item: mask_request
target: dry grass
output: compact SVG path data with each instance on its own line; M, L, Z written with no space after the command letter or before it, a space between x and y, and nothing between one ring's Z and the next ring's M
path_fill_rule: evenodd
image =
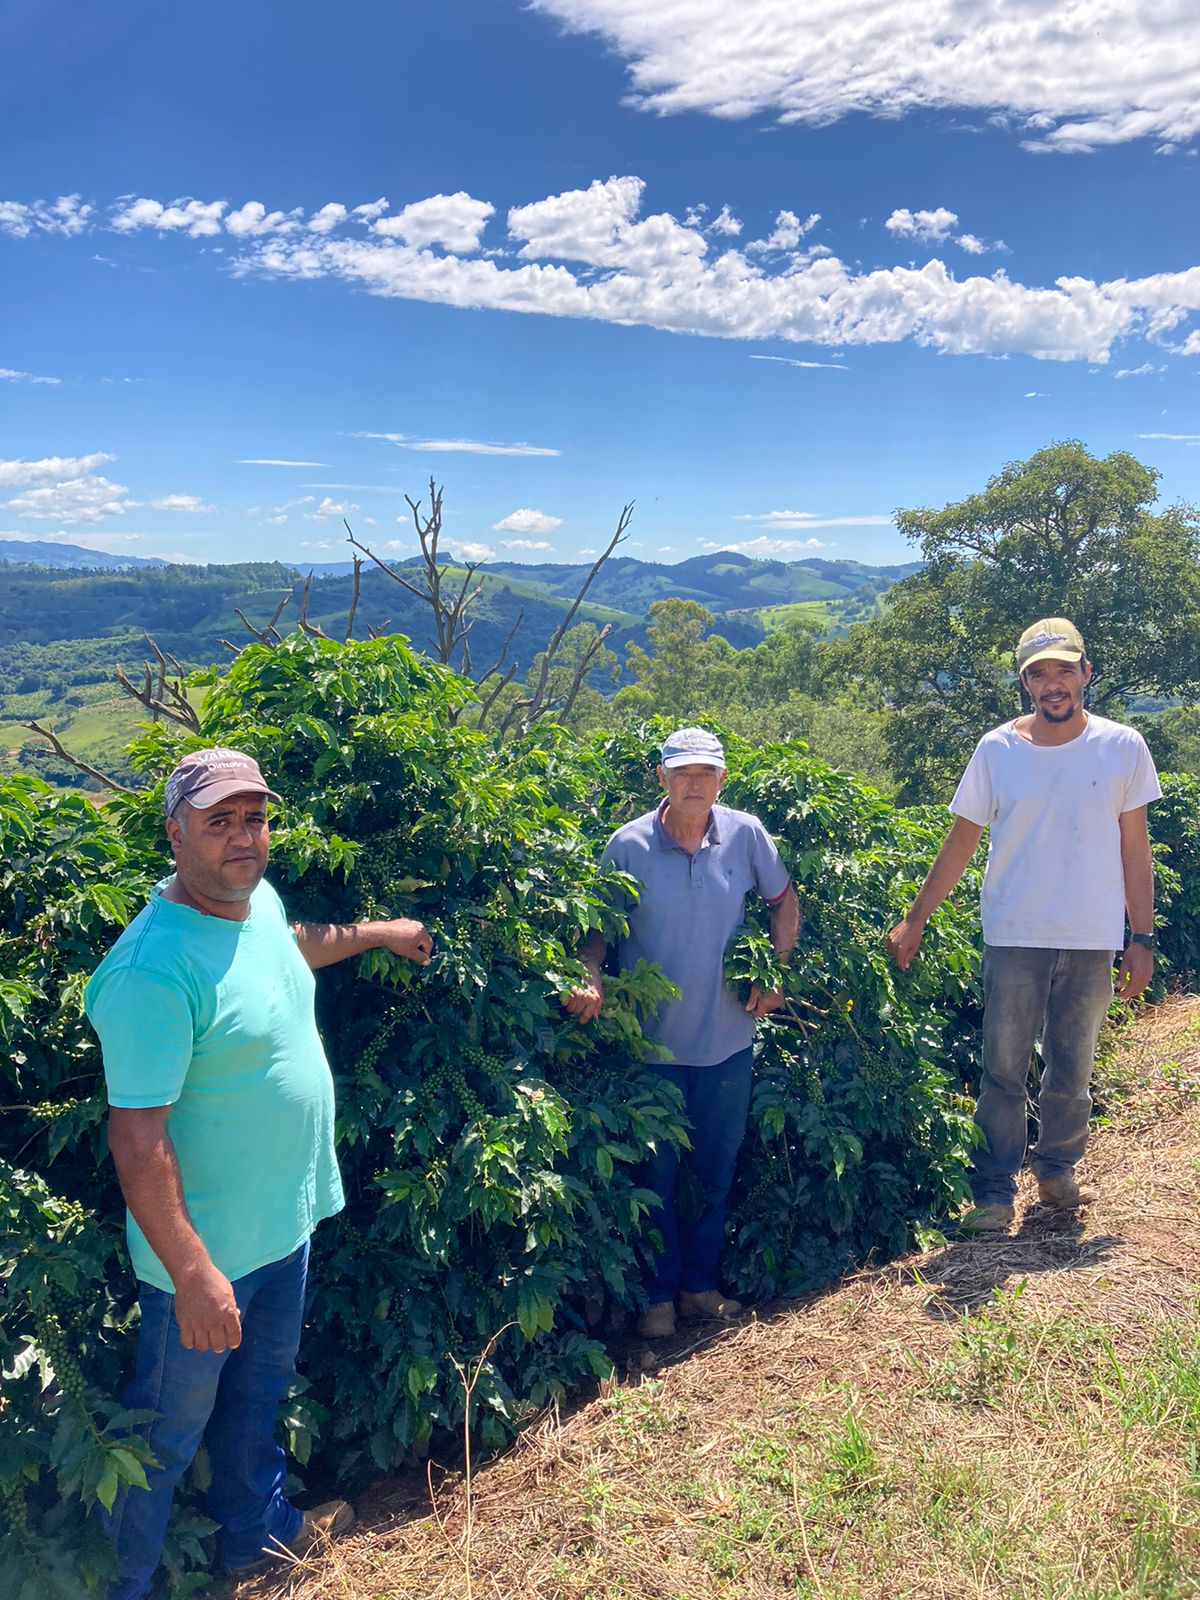
M435 1498L384 1486L368 1502L358 1533L283 1580L241 1588L238 1600L286 1594L293 1600L677 1600L808 1598L818 1600L1180 1600L1200 1595L1200 1206L1200 1001L1182 998L1155 1009L1126 1033L1105 1069L1110 1114L1089 1149L1088 1172L1104 1198L1076 1222L1041 1213L1023 1190L1020 1228L1010 1239L961 1241L851 1276L826 1293L772 1307L730 1329L698 1328L692 1342L627 1351L628 1376L567 1418L551 1415L508 1454L475 1475L470 1505L461 1479L446 1479Z

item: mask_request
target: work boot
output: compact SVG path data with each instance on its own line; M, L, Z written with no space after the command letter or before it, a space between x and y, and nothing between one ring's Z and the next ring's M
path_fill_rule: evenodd
M676 1330L676 1315L674 1303L670 1301L650 1305L639 1319L637 1325L639 1335L650 1338L667 1337L674 1334Z
M1011 1201L985 1201L977 1204L966 1212L961 1219L962 1225L967 1231L974 1233L996 1233L1007 1232L1015 1220L1015 1208Z
M311 1510L305 1512L301 1529L292 1541L281 1543L270 1553L282 1559L289 1556L298 1560L304 1560L338 1537L348 1533L353 1529L356 1519L354 1509L347 1501L338 1499L326 1502Z
M224 1571L239 1579L264 1571L275 1560L301 1561L318 1552L331 1541L351 1531L355 1525L356 1517L352 1506L344 1500L332 1500L304 1513L301 1528L291 1541L272 1540L262 1551L261 1556L251 1563L235 1565L224 1563Z
M717 1289L698 1293L680 1292L677 1298L678 1314L682 1319L727 1319L737 1316L743 1309L741 1302L725 1297Z
M1065 1173L1055 1177L1039 1180L1038 1185L1039 1202L1051 1208L1061 1210L1073 1210L1092 1203L1099 1198L1097 1189L1091 1185L1078 1183L1072 1173Z

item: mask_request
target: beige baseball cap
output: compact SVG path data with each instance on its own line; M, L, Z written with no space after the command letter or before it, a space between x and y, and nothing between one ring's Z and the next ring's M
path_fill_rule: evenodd
M281 797L268 787L256 761L244 753L221 746L190 753L180 760L167 779L164 794L164 811L169 818L184 799L196 809L206 809L236 794L255 793L278 801Z
M1036 621L1022 633L1016 651L1016 663L1019 674L1036 661L1047 659L1077 663L1085 657L1085 647L1078 629L1067 618L1053 617Z

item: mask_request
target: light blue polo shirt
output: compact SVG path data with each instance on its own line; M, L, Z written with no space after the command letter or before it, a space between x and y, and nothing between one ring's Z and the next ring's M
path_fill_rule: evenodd
M212 916L163 898L160 885L99 966L85 989L86 1011L101 1041L110 1105L125 1108L170 1107L165 1127L177 1153L188 1213L215 1266L231 1281L287 1256L307 1240L319 1220L339 1210L344 1200L334 1152L334 1097L331 1076L314 1018L314 975L300 953L276 892L264 881L252 893L248 918L240 922ZM168 1274L131 1215L127 1221L130 1252L137 1277L169 1293L174 1289Z
M724 977L724 957L743 922L746 894L753 890L771 905L781 900L790 882L774 842L759 821L750 814L714 805L706 835L693 855L673 840L661 822L665 803L622 827L608 840L601 861L633 876L643 886L637 903L625 899L617 907L629 917L629 933L618 945L619 966L630 969L641 957L659 966L682 991L679 1000L665 1003L643 1026L647 1035L670 1051L671 1060L680 1065L705 1066L720 1063L752 1045L756 1024Z

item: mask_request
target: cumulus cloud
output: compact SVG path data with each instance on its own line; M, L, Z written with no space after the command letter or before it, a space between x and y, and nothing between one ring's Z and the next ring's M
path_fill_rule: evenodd
M0 381L15 382L25 382L37 385L46 385L55 386L60 385L62 381L59 377L36 375L28 372L0 367Z
M550 551L554 548L552 544L546 541L523 539L503 541L505 549L514 550L539 551Z
M20 516L41 520L53 520L69 524L79 522L96 522L107 516L124 514L131 503L125 486L111 482L103 476L86 475L26 489L6 502L7 509Z
M462 190L452 195L439 194L408 205L395 215L374 221L371 229L377 236L401 239L407 246L416 247L438 244L454 253L470 253L478 249L480 236L488 219L496 209L491 203L475 199Z
M777 215L774 229L771 234L762 239L750 242L745 248L749 252L788 251L795 250L803 239L821 220L821 213L811 213L803 223L797 213L783 209Z
M199 496L185 494L170 494L145 502L149 508L158 511L194 514L206 514L214 512L217 508L203 503Z
M884 224L885 228L899 237L931 242L943 242L958 222L957 214L943 207L934 209L913 211L906 208L895 209Z
M358 504L346 501L336 502L326 494L312 512L305 512L306 518L312 520L322 520L333 517L342 518L358 510ZM312 501L314 497L308 496L292 504L298 504ZM280 510L287 510L283 506Z
M531 508L519 508L493 525L493 531L510 532L526 535L531 534L546 534L561 526L563 519ZM549 546L539 546L539 548L549 548Z
M987 247L983 241L973 234L964 232L955 237L954 241L961 249L975 256L986 252Z
M372 294L452 306L581 318L687 334L823 346L834 350L909 340L946 354L1029 355L1039 359L1107 362L1117 341L1140 334L1179 354L1200 350L1195 329L1180 326L1200 308L1200 267L1102 283L1081 276L1059 277L1052 286L1019 283L1002 270L961 278L941 259L867 271L815 249L755 255L734 248L712 249L714 235L663 212L640 219L644 182L629 176L611 178L509 210L508 223L519 261L515 264L487 255L459 256L369 232L365 237L276 232L241 239L232 269L236 274L306 281L331 277ZM130 226L176 229L202 239L224 203L176 202L170 207L138 199L124 204ZM556 455L545 447L379 434L408 450L507 455ZM914 226L940 228L954 214L942 209L907 213Z
M72 236L83 232L89 225L95 208L81 203L81 196L76 193L50 201L39 199L27 204L13 201L0 201L0 232L14 238L25 238L36 232Z
M1079 152L1145 136L1173 146L1200 133L1200 67L1193 0L1158 0L1152 7L1123 5L1122 0L1051 0L1015 6L962 4L959 0L876 0L869 6L849 6L842 0L682 0L647 7L643 0L530 0L533 5L575 31L599 34L628 62L632 104L659 114L700 112L727 119L773 114L782 122L821 126L856 113L892 118L912 111L954 109L1000 114L1034 149Z
M443 542L448 552L454 559L470 564L477 564L494 559L496 552L494 548L486 543L471 541L444 540Z
M0 488L47 485L67 479L90 475L97 468L113 461L116 457L106 452L97 452L80 457L51 457L29 460L20 458L4 460L0 458Z
M298 219L303 215L302 209L298 208L285 212L278 210L268 212L265 205L257 201L250 201L227 215L224 219L224 225L228 232L236 237L262 236L266 234L295 231L299 225Z
M206 203L192 198L180 198L165 206L159 201L148 198L129 198L117 205L109 224L117 232L129 233L149 228L162 232L180 231L190 238L212 237L221 233L221 219L229 204L223 200Z
M310 216L306 225L309 231L323 235L329 233L347 218L347 208L342 203L327 203Z
M742 232L743 226L742 222L732 214L729 204L725 204L709 226L711 231L727 236L737 236Z
M397 433L377 432L360 432L353 436L390 442L402 448L425 452L442 453L461 452L492 456L557 457L562 453L557 449L520 443L506 444L460 439L421 439Z

